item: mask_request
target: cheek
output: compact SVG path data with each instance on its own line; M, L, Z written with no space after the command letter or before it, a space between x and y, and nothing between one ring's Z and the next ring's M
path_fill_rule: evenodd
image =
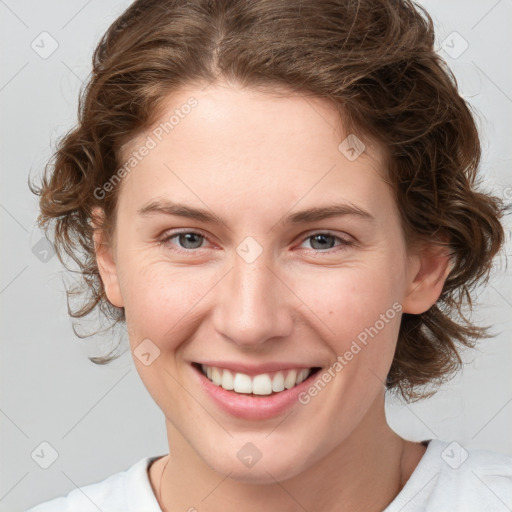
M149 261L141 258L139 261L131 260L129 265L124 266L122 285L129 342L134 354L137 370L145 386L162 411L174 411L174 417L186 417L190 415L189 406L183 399L183 389L178 383L185 379L181 373L183 369L178 363L179 357L186 345L183 341L191 338L204 319L201 315L201 300L215 284L215 277L210 270L195 268L171 267L168 262ZM137 347L146 339L150 340L159 348L160 353L150 365L146 366L136 361Z
M165 339L167 343L172 342L174 332L183 334L183 329L189 328L195 313L195 307L214 285L211 271L197 267L193 268L174 267L165 262L131 261L130 265L126 265L121 284L122 292L125 303L126 322L130 333L133 333L134 340L146 338L157 340Z
M401 314L400 291L404 285L397 273L386 271L387 265L382 264L355 265L350 268L329 269L306 278L303 273L296 281L297 294L312 311L321 323L316 322L325 334L325 338L335 353L341 355L350 350L366 355L357 359L377 358L385 354L392 355L398 334ZM372 350L367 349L373 344ZM355 347L352 342L358 343ZM357 345L362 349L358 350Z

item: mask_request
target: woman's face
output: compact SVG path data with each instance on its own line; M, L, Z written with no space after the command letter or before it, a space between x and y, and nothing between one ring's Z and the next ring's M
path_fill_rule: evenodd
M383 410L383 385L393 357L402 311L412 312L423 307L417 291L421 258L407 253L391 188L385 181L384 157L378 149L368 147L360 154L360 142L339 131L336 112L320 100L297 96L279 97L217 84L203 90L199 87L173 94L156 125L125 147L124 156L133 166L120 185L113 255L98 253L98 260L109 301L124 309L135 364L147 389L166 416L171 443L187 445L196 458L217 471L243 481L264 482L291 477L308 468L370 424ZM195 363L221 368L208 371L230 388L229 369L239 392L222 389L202 374ZM294 385L293 370L322 368L297 387L276 391ZM259 394L248 394L249 386Z

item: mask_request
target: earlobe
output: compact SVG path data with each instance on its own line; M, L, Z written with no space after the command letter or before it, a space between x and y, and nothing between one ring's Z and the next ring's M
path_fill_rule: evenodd
M115 259L113 253L112 245L105 242L104 232L101 227L104 214L100 208L93 209L93 217L91 221L94 231L93 238L97 265L106 295L109 302L113 305L120 308L124 306L119 284L118 271Z
M430 244L421 248L411 258L410 274L407 288L403 303L403 313L420 314L428 310L438 299L442 292L446 280L450 272L452 266L448 247L439 245Z

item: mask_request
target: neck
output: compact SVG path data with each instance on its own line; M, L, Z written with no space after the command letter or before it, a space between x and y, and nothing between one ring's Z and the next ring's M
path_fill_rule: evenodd
M270 484L253 484L234 480L215 471L205 464L188 442L172 424L167 421L167 430L171 456L164 458L159 474L162 478L155 486L161 496L163 510L187 510L195 508L205 512L227 512L239 510L242 503L245 512L255 512L263 509L293 512L299 508L321 512L368 511L382 511L400 491L424 452L418 449L418 445L406 442L391 430L386 423L383 398L378 407L372 407L357 429L325 457L292 478Z

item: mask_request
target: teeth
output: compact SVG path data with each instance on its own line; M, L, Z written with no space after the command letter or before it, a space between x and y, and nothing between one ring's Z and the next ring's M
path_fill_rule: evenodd
M253 379L252 390L253 394L262 395L268 395L272 393L272 382L268 374L262 374L254 377Z
M222 380L222 376L220 371L217 367L213 367L212 370L212 374L211 379L215 385L221 385Z
M236 373L234 380L234 391L241 393L252 393L252 381L250 377L244 374ZM222 371L228 371L227 369Z
M229 370L220 368L201 365L202 372L216 385L228 390L232 390L238 393L261 395L269 395L273 392L280 392L286 389L290 389L304 381L311 373L312 369L295 369L284 371L279 371L272 375L266 374L262 374L251 377L242 373L234 373Z
M233 390L234 388L234 379L232 373L228 371L223 371L221 385L225 390Z
M279 371L274 377L272 381L272 391L277 392L283 391L285 388L284 382L285 382L284 376L283 372Z
M300 371L297 377L297 384L302 382L307 378L309 374L309 370L308 369L304 369Z
M284 381L284 385L286 389L288 389L292 388L296 384L297 376L297 371L295 370L290 370L287 375Z

